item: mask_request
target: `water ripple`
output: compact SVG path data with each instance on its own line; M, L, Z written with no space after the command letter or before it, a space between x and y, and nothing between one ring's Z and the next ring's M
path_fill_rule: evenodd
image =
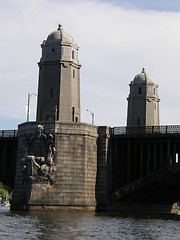
M66 211L58 212L11 212L7 207L0 207L0 239L6 240L47 240L51 239L56 240L62 239L75 240L122 240L169 240L167 239L175 240L179 239L180 234L179 223L179 217L173 217L135 216L113 216L109 214L98 214L91 212L70 212Z

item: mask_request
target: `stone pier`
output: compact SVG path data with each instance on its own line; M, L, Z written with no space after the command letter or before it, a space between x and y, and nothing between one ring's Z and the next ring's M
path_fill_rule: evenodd
M62 123L58 122L52 123L42 123L32 122L19 125L18 134L18 147L16 171L15 186L11 207L12 211L17 209L24 210L58 209L69 208L77 209L86 208L95 210L96 204L96 189L97 167L97 148L98 128L92 125L80 123Z

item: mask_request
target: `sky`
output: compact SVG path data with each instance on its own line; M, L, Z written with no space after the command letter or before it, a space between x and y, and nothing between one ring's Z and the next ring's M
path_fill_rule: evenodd
M61 22L65 31L69 32L79 47L79 59L81 66L81 121L91 123L91 114L85 110L87 109L94 113L96 125L105 126L125 126L127 117L127 99L129 92L129 84L138 72L139 74L144 66L147 72L159 86L160 110L160 125L167 125L180 124L180 113L179 109L180 97L179 91L180 85L180 0L174 0L92 0L9 0L0 0L0 49L1 53L0 68L0 129L17 129L17 125L26 121L26 109L28 93L37 93L38 83L38 65L41 55L41 44L52 31L56 30L59 23ZM31 103L30 120L34 121L36 117L36 106L37 96L31 95Z

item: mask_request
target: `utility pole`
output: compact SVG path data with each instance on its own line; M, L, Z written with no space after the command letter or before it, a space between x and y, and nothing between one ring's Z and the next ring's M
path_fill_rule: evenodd
M37 94L33 93L32 94L28 93L27 107L27 122L29 122L30 112L30 100L31 96L34 96L32 95L37 96Z
M94 125L94 113L87 109L85 110L87 111L91 114L92 120L92 125Z

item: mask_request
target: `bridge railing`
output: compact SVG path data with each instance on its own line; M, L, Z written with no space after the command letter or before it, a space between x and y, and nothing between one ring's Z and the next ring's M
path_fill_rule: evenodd
M0 130L0 138L17 137L18 130Z
M157 126L135 127L124 127L126 126L120 127L115 127L111 129L111 134L114 135L121 135L136 134L140 134L144 135L149 134L180 134L180 125L170 125L164 126L166 125L160 125L162 126Z

